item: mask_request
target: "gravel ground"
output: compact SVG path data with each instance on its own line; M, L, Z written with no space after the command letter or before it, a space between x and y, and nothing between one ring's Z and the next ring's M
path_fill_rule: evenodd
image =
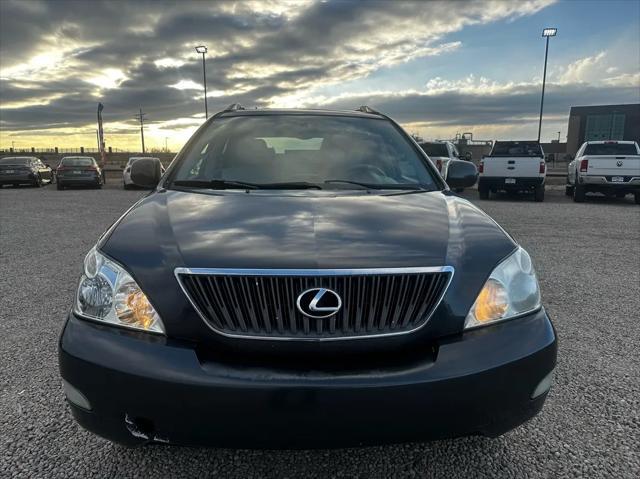
M56 344L84 256L102 231L144 192L122 190L119 183L111 182L105 190L56 191L53 186L0 190L0 332L0 477L394 477L640 477L640 329L638 321L640 306L640 209L629 196L625 201L600 199L576 205L562 195L561 186L552 187L542 205L518 198L478 201L476 192L465 193L504 226L533 254L540 277L544 300L558 330L560 346L556 380L543 412L530 422L498 439L467 438L429 443L345 450L281 451L210 450L155 446L132 450L113 445L82 430L73 421L65 403L58 374Z

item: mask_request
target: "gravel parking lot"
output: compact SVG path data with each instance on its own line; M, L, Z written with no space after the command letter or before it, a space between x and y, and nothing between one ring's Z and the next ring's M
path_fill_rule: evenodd
M104 190L56 190L54 185L41 188L3 188L0 192L0 332L0 477L447 477L640 477L640 209L629 195L625 201L600 198L577 205L564 196L561 185L548 190L546 202L539 204L526 199L506 197L479 202L475 190L464 193L505 227L527 248L535 259L547 308L555 322L561 344L555 383L543 412L532 421L499 439L467 438L429 443L358 449L306 451L263 451L196 449L155 446L132 450L113 445L80 429L72 419L62 393L57 364L57 339L72 298L83 257L106 227L145 192L122 190L120 181L111 181Z

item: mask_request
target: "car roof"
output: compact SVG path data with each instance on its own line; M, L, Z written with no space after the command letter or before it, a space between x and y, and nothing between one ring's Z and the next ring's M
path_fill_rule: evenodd
M90 156L66 156L62 158L62 160L67 159L88 159L95 160L95 158Z
M31 156L7 156L0 158L1 159L38 159L37 157Z
M337 110L315 109L276 109L264 108L262 109L249 109L225 111L220 113L218 117L253 116L280 115L303 115L326 116L336 116L355 117L377 119L387 119L383 114L369 113L353 110Z

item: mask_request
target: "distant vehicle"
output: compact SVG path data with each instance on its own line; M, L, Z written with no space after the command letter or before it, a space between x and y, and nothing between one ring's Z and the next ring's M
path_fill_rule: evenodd
M61 190L70 186L93 186L101 189L104 183L104 178L102 170L96 161L93 157L77 156L63 157L56 171L57 181L57 189Z
M461 157L461 156L454 143L447 141L428 141L419 143L419 145L422 149L429 157L435 165L442 177L446 180L449 167L452 161L462 160L469 161L471 160L470 154ZM461 192L463 188L459 188L455 191Z
M446 179L449 162L453 159L457 159L461 157L455 145L451 142L445 141L433 141L431 142L423 142L419 144L422 149L429 157L435 165L442 177Z
M623 199L627 194L634 194L635 203L640 205L640 150L638 144L633 141L590 141L584 143L578 151L575 158L568 166L566 194L573 197L575 202L583 202L587 192L597 192Z
M123 185L124 189L128 189L135 185L131 180L131 165L136 161L140 159L147 159L159 161L160 163L160 159L156 157L130 157L123 171ZM164 172L164 167L161 166L161 171L163 175Z
M490 193L499 191L514 192L533 192L535 201L540 202L544 201L546 170L546 164L544 158L544 153L538 141L496 141L489 156L483 158L478 167L479 174L478 187L480 199L489 199Z
M30 184L37 187L52 183L53 179L53 173L52 169L38 158L34 157L5 157L0 160L0 187L6 184L16 185L25 184Z

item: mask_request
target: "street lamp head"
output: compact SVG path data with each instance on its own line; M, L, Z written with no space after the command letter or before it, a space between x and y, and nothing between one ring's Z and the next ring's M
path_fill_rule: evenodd
M196 46L195 49L197 52L203 54L208 52L207 47L203 45L199 45L201 46Z
M556 36L557 30L557 28L545 28L542 33L542 37L551 37Z

